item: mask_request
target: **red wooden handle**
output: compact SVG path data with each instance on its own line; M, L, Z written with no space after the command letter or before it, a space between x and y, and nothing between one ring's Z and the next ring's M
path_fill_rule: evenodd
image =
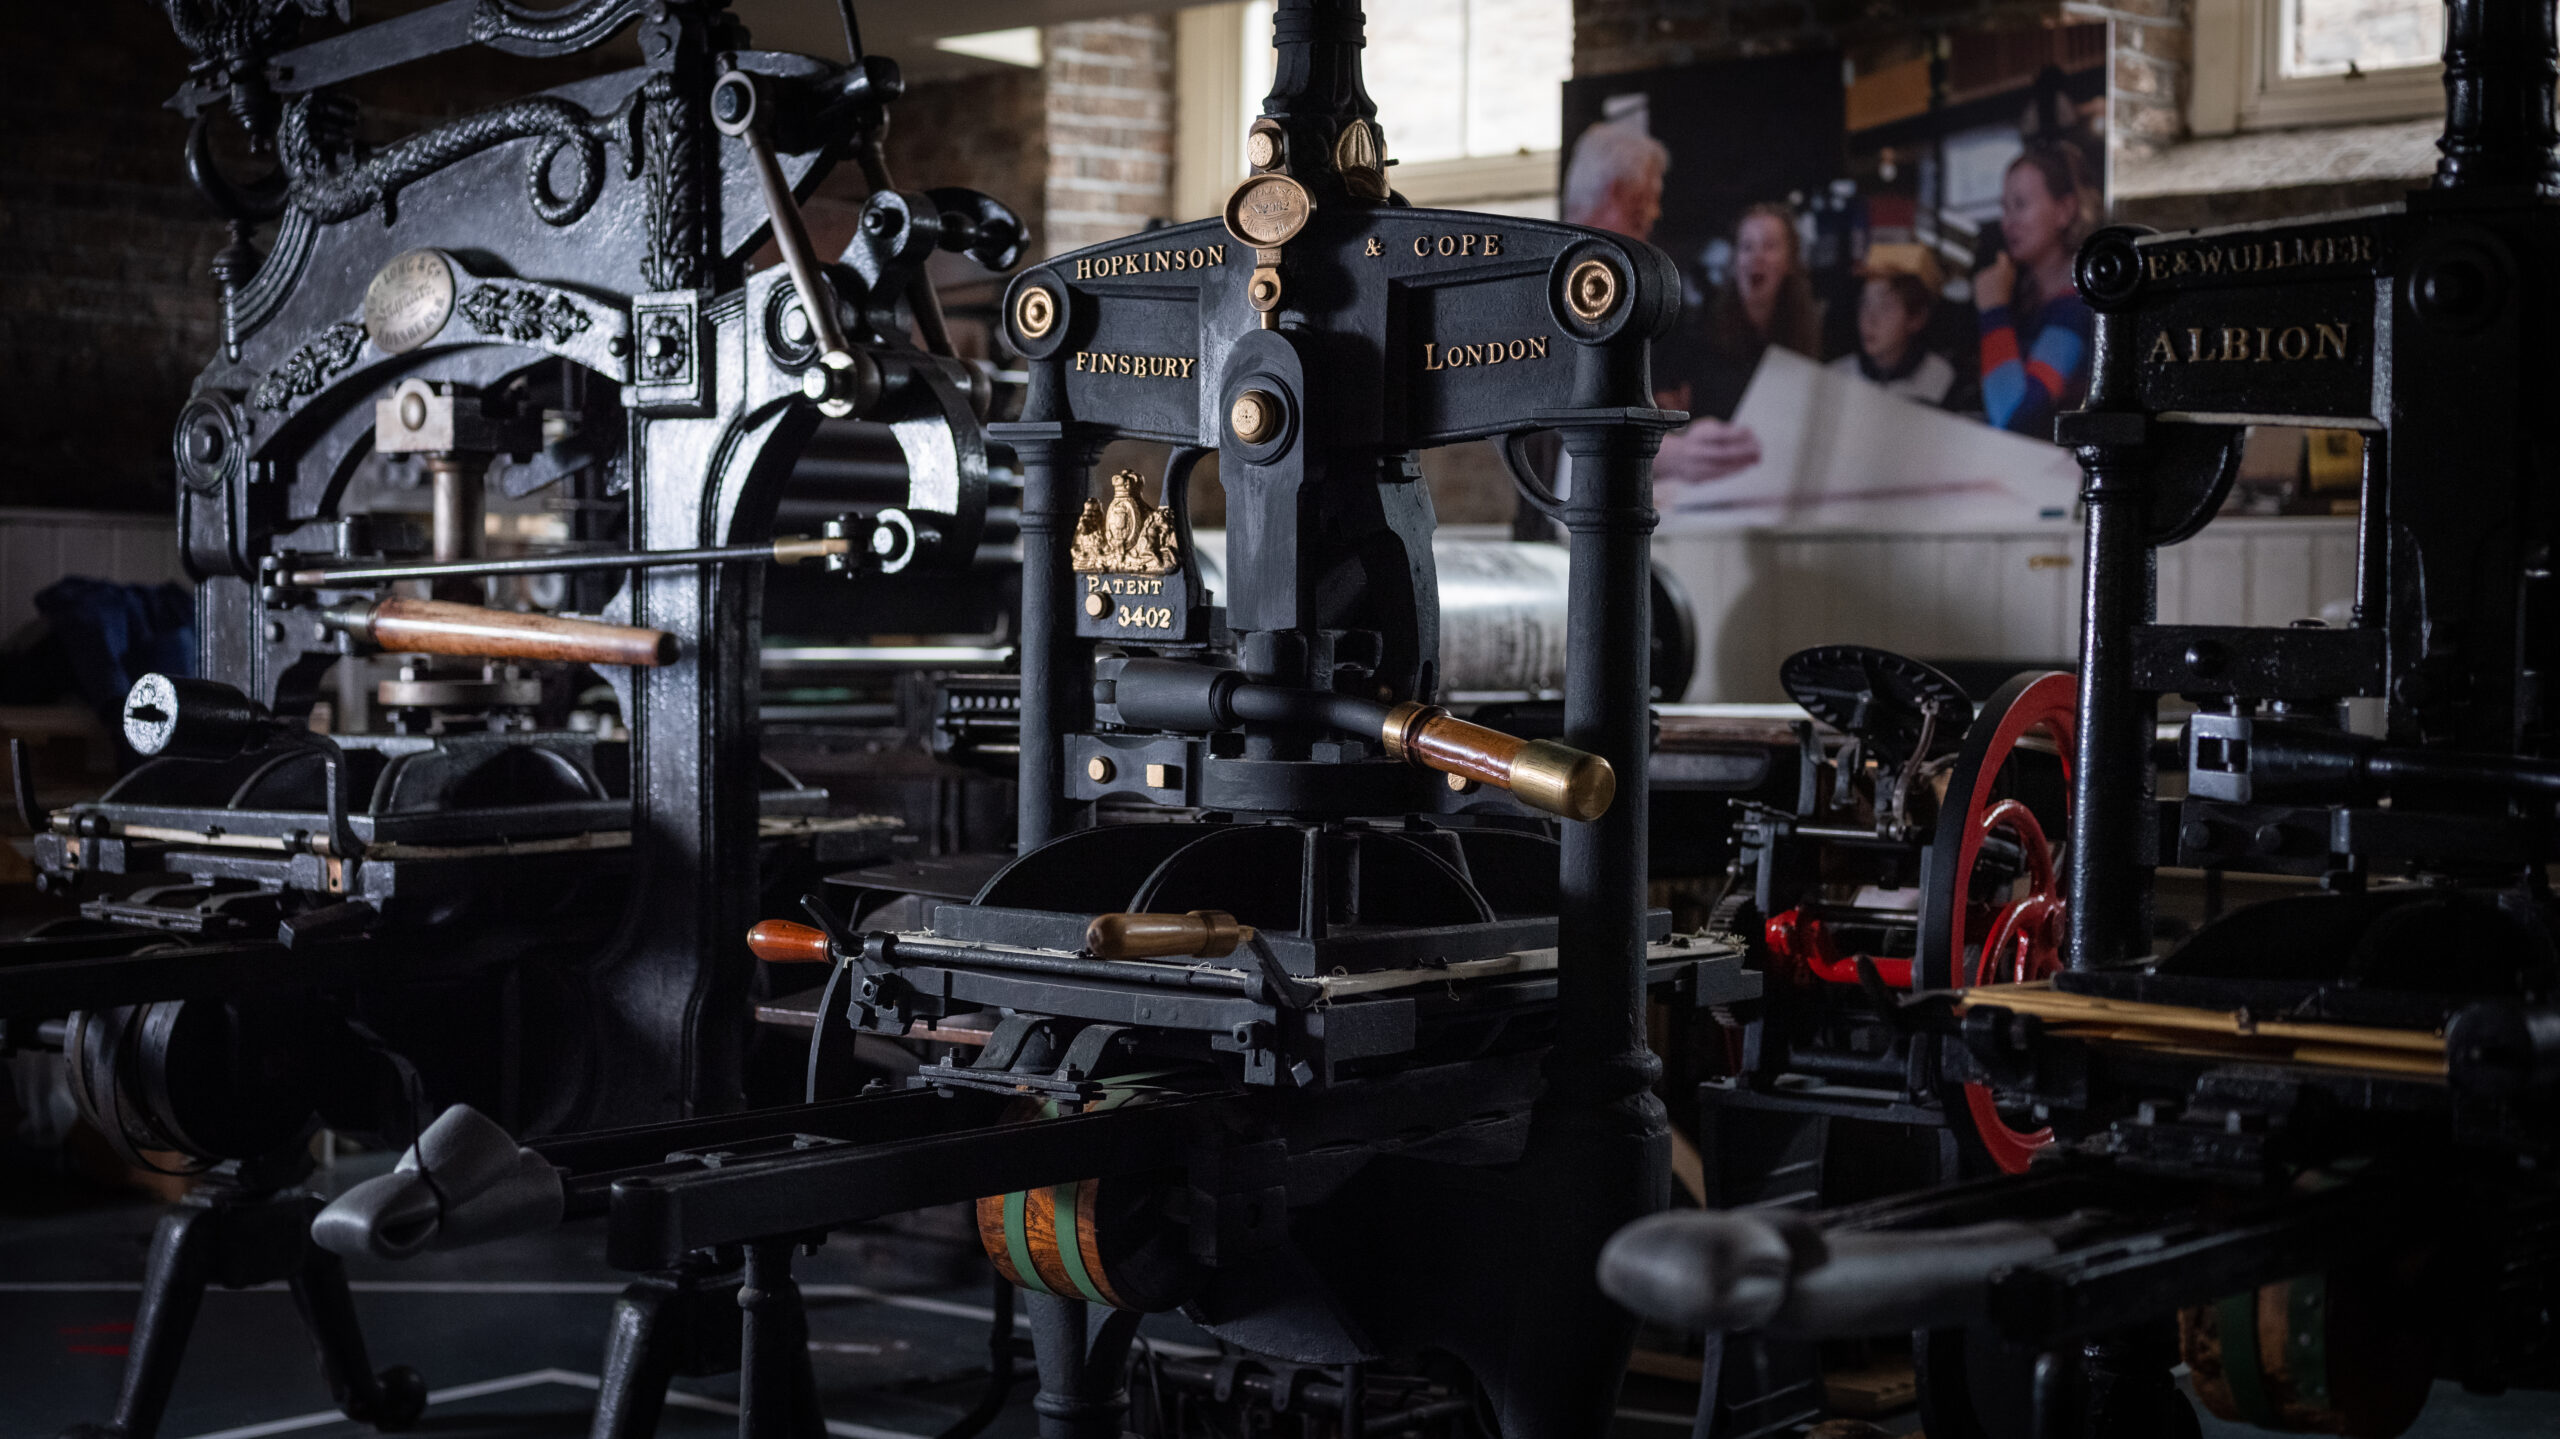
M752 927L747 936L748 946L759 959L771 963L823 963L832 961L830 942L825 932L810 926L789 921L765 920Z

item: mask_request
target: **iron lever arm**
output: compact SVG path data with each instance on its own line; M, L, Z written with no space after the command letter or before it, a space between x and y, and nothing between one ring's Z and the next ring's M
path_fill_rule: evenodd
M868 408L882 388L876 363L849 344L838 315L836 293L819 266L802 217L772 147L762 94L754 77L742 70L732 70L715 83L711 107L715 125L723 134L742 140L752 157L775 240L817 339L820 353L803 377L803 391L828 418L845 418Z
M1615 798L1615 772L1605 759L1551 740L1526 740L1456 718L1442 708L1411 702L1393 705L1357 696L1254 682L1236 671L1165 660L1133 659L1122 665L1113 681L1114 702L1127 724L1194 733L1239 724L1320 727L1376 739L1392 758L1510 791L1525 805L1585 823L1606 813Z

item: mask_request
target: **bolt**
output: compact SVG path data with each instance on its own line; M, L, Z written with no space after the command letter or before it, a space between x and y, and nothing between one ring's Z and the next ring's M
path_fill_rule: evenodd
M883 205L868 210L863 219L864 226L874 234L884 235L898 228L898 217L890 210Z
M813 333L813 325L809 314L802 306L795 304L788 309L784 315L782 328L785 339L796 345L808 343Z
M875 528L871 537L870 548L875 555L885 558L893 555L899 547L899 537L893 529L885 525Z
M1096 783L1107 783L1113 780L1116 775L1116 767L1110 759L1104 756L1096 755L1089 760L1086 771L1090 780Z
M282 620L269 620L264 627L264 632L267 639L271 642L283 642L286 631Z
M1088 593L1084 602L1084 611L1089 617L1100 618L1110 610L1110 601L1105 595L1098 593Z
M652 333L643 340L643 354L647 359L661 359L667 357L672 347L666 335Z
M723 125L736 125L750 113L750 101L747 92L748 82L738 81L720 84L714 91L713 106L715 117Z
M224 449L224 437L219 427L209 420L200 422L190 430L188 438L188 452L191 459L201 464L213 463L221 457Z
M424 396L420 392L412 391L402 397L399 407L399 416L404 427L410 430L422 429L427 419L427 404Z
M1272 437L1278 431L1280 414L1276 398L1260 390L1246 390L1235 397L1231 404L1229 418L1231 427L1239 440L1247 444L1258 444Z

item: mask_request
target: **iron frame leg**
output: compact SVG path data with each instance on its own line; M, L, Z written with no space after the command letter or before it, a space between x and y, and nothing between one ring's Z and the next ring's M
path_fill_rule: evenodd
M1125 1383L1126 1359L1140 1316L1130 1311L1108 1310L1096 1322L1085 1301L1038 1294L1025 1294L1041 1388L1034 1405L1040 1439L1121 1439L1130 1402Z
M748 1244L745 1277L736 1297L741 1317L739 1427L740 1439L824 1439L825 1429L816 1396L805 1311L800 1292L790 1273L795 1239L766 1239Z

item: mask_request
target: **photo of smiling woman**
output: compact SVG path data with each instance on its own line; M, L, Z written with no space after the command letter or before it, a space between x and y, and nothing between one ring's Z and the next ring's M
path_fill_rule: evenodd
M1973 296L1978 316L1984 417L1993 425L2020 434L2050 439L2055 414L2078 406L2088 389L2094 318L2072 284L2072 264L2079 247L2094 225L2096 199L2080 151L2065 144L2030 143L2008 167L2003 180L1997 254L1973 278Z

